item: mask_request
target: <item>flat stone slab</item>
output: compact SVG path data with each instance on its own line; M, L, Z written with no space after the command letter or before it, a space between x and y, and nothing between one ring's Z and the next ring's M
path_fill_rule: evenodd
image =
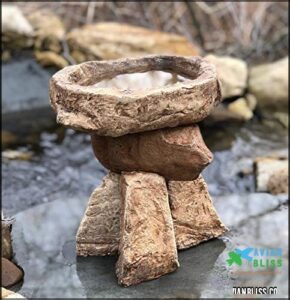
M166 183L163 177L152 173L133 172L131 173L122 173L120 181L120 187L122 196L121 215L120 241L119 248L119 256L116 268L116 272L119 284L127 286L137 284L149 280L154 279L171 272L177 269L179 265L177 255L177 251L171 214L170 210Z
M97 134L116 137L130 133L140 132L169 127L174 127L199 122L209 115L214 106L220 102L221 98L220 86L214 65L197 56L193 57L163 56L154 55L140 58L123 59L112 61L92 61L67 67L53 75L50 82L50 98L52 107L57 114L57 122L72 128ZM113 78L121 74L141 73L149 71L162 71L174 73L183 76L186 80L161 87L145 90L115 89L94 86L102 80Z
M214 207L205 182L201 174L195 181L169 181L168 186L171 211L173 218L176 242L178 249L186 249L207 240L218 237L224 234L227 229L220 219Z
M120 226L119 222L120 216L121 197L119 190L119 181L120 175L113 173L109 173L103 180L101 186L95 189L89 200L88 206L77 233L76 242L77 240L77 254L81 256L96 255L107 255L116 254L118 250Z
M95 155L100 162L108 169L118 173L125 171L141 171L157 173L169 180L193 180L197 178L202 171L213 159L213 155L204 143L198 125L187 126L167 129L163 129L137 134L132 134L114 138L94 135L91 138Z

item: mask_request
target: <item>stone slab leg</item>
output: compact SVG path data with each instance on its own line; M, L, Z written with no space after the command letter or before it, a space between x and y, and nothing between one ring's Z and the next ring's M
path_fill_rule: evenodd
M119 226L120 215L120 206L121 202L119 188L119 181L120 175L111 172L106 176L104 178L101 186L95 189L89 200L88 206L77 233L76 240L77 255L81 256L96 255L109 255L116 254L118 250L120 224Z
M175 236L178 249L185 249L198 244L202 242L222 235L227 229L218 216L214 207L205 182L201 174L195 181L169 181L168 185L170 205L174 224Z
M134 172L130 173L122 173L120 180L120 185L122 197L120 232L119 257L116 267L116 272L119 284L127 286L156 278L176 270L179 265L177 256L177 252L172 219L169 205L167 189L165 179L157 174L140 172Z

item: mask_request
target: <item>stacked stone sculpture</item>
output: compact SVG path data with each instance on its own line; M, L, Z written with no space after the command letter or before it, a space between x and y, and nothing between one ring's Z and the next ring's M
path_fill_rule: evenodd
M156 56L110 61L92 61L64 68L53 76L50 83L50 94L51 104L57 115L57 121L63 125L90 133L95 156L110 171L101 184L91 195L86 211L77 233L77 254L81 256L94 255L119 255L116 267L116 272L119 284L127 286L156 278L173 271L179 267L177 250L189 248L202 242L222 235L226 231L213 206L205 181L200 173L214 158L204 142L197 123L209 115L211 111L221 100L220 86L214 66L200 57ZM98 87L97 82L111 79L121 74L130 74L151 71L159 71L168 72L182 76L182 80L160 87L145 90L121 89Z

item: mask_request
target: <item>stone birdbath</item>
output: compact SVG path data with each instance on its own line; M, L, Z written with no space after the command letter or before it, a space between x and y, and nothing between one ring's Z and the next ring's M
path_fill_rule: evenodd
M188 248L210 239L220 236L227 230L214 209L205 181L200 173L214 158L204 142L197 123L204 119L221 100L220 86L214 65L199 57L163 56L155 55L138 58L109 61L92 61L64 68L53 76L50 82L50 98L52 107L57 114L57 122L71 128L87 132L91 135L93 149L96 157L109 171L101 185L95 189L90 197L87 208L76 235L77 245L77 254L81 256L96 255L118 255L116 273L119 284L127 286L153 279L174 271L179 267L178 250ZM119 77L149 72L162 72L173 76L161 86L156 82L149 87L141 84L131 86L121 85L117 86L109 85Z

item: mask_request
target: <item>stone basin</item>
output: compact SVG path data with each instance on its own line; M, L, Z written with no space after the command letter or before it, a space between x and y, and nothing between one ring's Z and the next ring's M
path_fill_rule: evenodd
M99 135L116 137L127 134L195 123L200 121L209 115L214 106L220 102L221 98L220 86L215 67L200 57L162 56L154 55L140 58L130 58L108 61L91 61L65 68L55 74L50 81L50 98L52 107L57 114L57 122L69 127ZM97 83L125 74L141 73L150 71L160 71L173 73L184 79L174 81L170 84L144 89L122 88L111 88Z

